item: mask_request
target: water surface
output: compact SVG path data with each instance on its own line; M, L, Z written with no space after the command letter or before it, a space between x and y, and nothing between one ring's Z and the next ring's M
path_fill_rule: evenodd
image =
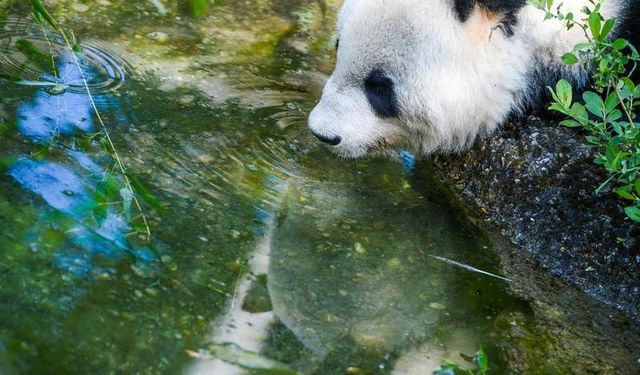
M306 128L306 118L319 95L323 74L331 70L334 40L332 30L339 1L250 0L217 2L202 19L192 19L188 7L166 2L97 1L86 6L58 0L51 10L75 36L80 49L70 50L58 34L31 21L29 9L21 2L1 2L3 23L0 32L0 166L0 374L241 374L271 367L274 373L337 374L423 374L432 372L448 359L462 363L482 345L492 358L492 373L504 373L511 330L522 326L520 340L536 341L536 332L527 330L534 316L529 305L512 295L507 281L462 269L433 256L458 262L499 275L501 265L488 240L440 194L424 168L415 169L412 160L339 161L316 143ZM130 190L107 140L105 128L134 188ZM145 217L136 206L132 192L136 192Z

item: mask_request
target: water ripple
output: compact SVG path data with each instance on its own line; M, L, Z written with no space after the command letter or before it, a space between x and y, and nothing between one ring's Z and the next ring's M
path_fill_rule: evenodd
M124 84L127 70L129 70L128 64L102 43L95 41L84 41L70 49L61 35L46 28L23 20L7 20L0 27L0 77L7 78L21 85L49 87L50 93L57 93L61 91L79 93L86 93L86 89L82 76L86 79L87 86L93 94L110 92L118 89ZM77 66L71 54L75 54L80 66ZM54 70L53 66L59 67Z

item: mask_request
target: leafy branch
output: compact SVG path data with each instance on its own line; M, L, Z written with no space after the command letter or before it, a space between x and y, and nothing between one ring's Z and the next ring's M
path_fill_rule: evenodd
M640 223L640 125L635 116L640 106L640 87L631 78L637 67L640 57L636 48L623 38L611 39L616 23L616 18L605 19L601 13L603 0L590 0L590 6L583 7L578 15L571 12L563 13L561 4L554 8L553 0L529 0L532 4L545 12L545 19L556 19L564 23L568 30L577 27L583 31L586 41L575 45L573 49L562 56L562 61L568 65L577 65L591 72L593 89L582 92L582 98L574 98L574 87L566 80L560 80L554 88L549 88L553 101L548 109L568 116L560 124L564 126L585 129L588 133L587 142L599 151L594 163L602 166L608 171L609 177L596 189L597 193L610 186L621 199L625 200L628 204L625 208L626 216Z

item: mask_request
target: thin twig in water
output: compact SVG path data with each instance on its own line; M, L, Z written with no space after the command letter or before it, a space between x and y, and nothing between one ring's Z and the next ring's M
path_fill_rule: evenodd
M235 284L234 294L232 299L231 308L232 309L234 308L237 297L239 286L240 281L242 274L241 270L238 274L238 277Z
M150 227L147 218L134 190L133 185L128 175L125 167L113 142L106 125L98 109L90 89L83 69L74 50L73 45L70 40L65 31L55 20L41 4L42 8L38 10L47 21L62 37L66 45L71 51L71 56L78 70L80 77L97 120L101 127L109 148L121 174L125 184L126 189L131 192L132 199L136 207L139 211L145 230L147 237L151 236ZM75 41L75 36L72 32L71 38ZM32 4L38 4L38 2L32 2ZM51 45L47 37L47 42Z
M433 255L429 255L429 257L439 260L445 263L473 272L478 273L489 276L508 282L512 282L512 280L507 278L484 271L462 263L457 262L449 259Z

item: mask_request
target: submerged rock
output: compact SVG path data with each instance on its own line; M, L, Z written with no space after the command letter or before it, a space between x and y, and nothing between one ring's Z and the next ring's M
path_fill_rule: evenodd
M463 202L464 209L488 230L506 239L516 256L528 255L554 275L582 290L595 299L615 307L629 316L637 323L640 318L640 227L625 216L624 205L612 192L594 193L595 189L607 178L604 168L593 164L596 151L582 143L582 134L575 130L561 127L552 122L546 122L532 116L522 122L507 125L500 134L478 142L473 149L459 156L437 157L431 162L433 170L449 191Z

